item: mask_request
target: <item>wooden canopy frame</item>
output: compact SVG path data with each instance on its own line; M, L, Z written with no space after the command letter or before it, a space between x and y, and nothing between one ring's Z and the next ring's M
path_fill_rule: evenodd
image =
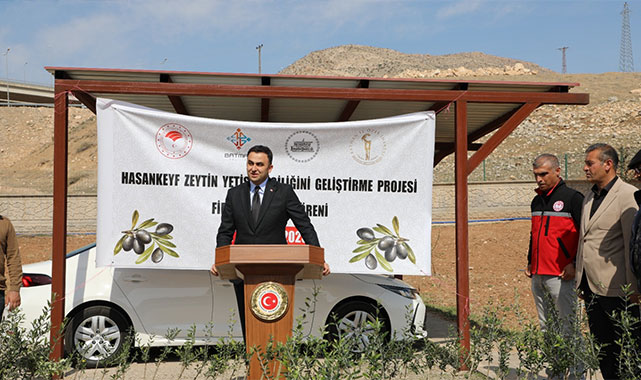
M537 108L545 104L584 105L589 104L589 94L569 93L569 89L579 84L567 83L535 83L390 79L372 78L340 78L268 75L201 73L47 67L55 77L54 157L54 188L52 258L53 263L51 331L52 359L61 359L63 351L63 339L60 329L64 316L66 264L68 129L68 115L69 95L73 95L95 114L97 96L126 96L129 101L137 96L142 100L150 95L166 95L175 113L188 114L190 97L243 98L259 98L260 121L269 121L271 102L282 99L323 101L330 100L344 101L337 121L349 120L364 102L396 102L400 109L402 104L424 104L424 109L439 112L454 106L453 138L439 140L437 136L434 166L449 154L455 153L455 181L457 304L457 327L464 350L470 350L470 332L468 218L468 176L511 132ZM470 106L478 104L493 105L491 121L473 130L469 130ZM495 133L482 144L473 142L491 132ZM223 83L212 83L211 77L225 77ZM177 83L180 77L190 75L188 83ZM357 84L350 87L341 86L342 80ZM498 105L515 105L507 111ZM276 80L287 85L273 85ZM474 154L468 158L469 150L475 150Z

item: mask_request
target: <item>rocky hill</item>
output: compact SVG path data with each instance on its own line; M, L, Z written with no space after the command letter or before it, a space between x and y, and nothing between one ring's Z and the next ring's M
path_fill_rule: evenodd
M489 55L479 52L462 53L446 55L406 54L394 50L358 45L345 45L312 52L281 71L279 74L298 75L343 76L370 77L428 78L467 77L505 75L535 75L539 73L552 72L533 63Z
M581 178L582 153L589 144L598 141L607 142L621 150L628 159L641 147L641 73L559 74L531 63L479 53L466 53L438 56L404 54L393 50L350 45L312 52L283 70L282 74L377 77L438 78L480 80L497 80L581 83L573 91L590 93L590 104L586 106L542 106L514 131L485 162L472 176L470 180L531 180L531 161L539 152L551 152L560 155L564 169L567 160L567 178ZM0 112L0 194L50 194L52 190L53 126L53 108L1 107ZM96 193L96 120L94 115L86 109L72 108L70 112L70 156L69 171L70 193ZM453 181L452 157L447 157L435 170L435 182Z

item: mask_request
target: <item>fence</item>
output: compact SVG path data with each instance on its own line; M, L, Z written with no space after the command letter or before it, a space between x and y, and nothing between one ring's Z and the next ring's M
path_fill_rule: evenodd
M523 152L525 153L516 153L507 159L498 157L491 155L478 166L471 174L468 180L472 182L520 181L533 181L532 167L532 163L539 153ZM585 179L585 175L583 171L585 156L584 152L574 153L562 153L549 152L558 156L561 169L561 175L564 179L569 180L581 181ZM434 170L434 183L449 183L454 182L454 157L451 155L441 162ZM628 162L636 154L637 150L628 149L615 147L619 154L620 164L620 175L627 180L631 179L625 171Z
M533 181L510 181L508 182L482 182L470 183L468 188L469 210L470 219L528 217L530 203L533 196L535 185ZM24 196L17 195L5 196L0 196L0 212L12 220L18 233L25 234L50 234L52 230L53 197L48 195ZM68 199L68 231L74 233L96 233L96 222L97 204L95 195L71 195ZM435 184L433 188L432 211L434 221L454 221L455 195L453 184ZM570 180L568 185L584 193L588 191L590 184L584 181L574 181Z
M0 213L11 219L14 226L19 234L51 234L52 230L53 202L53 197L49 195L0 195ZM68 199L68 232L89 233L95 232L96 228L96 223L97 207L95 195L71 195Z

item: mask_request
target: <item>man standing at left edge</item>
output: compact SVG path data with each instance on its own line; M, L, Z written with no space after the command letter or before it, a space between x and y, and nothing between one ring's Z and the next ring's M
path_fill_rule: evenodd
M21 305L20 290L22 282L22 268L18 245L15 230L10 220L0 215L0 318L6 306L10 311Z

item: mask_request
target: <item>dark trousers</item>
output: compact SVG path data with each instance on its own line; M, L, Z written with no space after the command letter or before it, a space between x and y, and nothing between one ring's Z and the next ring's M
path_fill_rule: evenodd
M4 310L5 292L4 291L0 291L0 320L2 319L2 315Z
M620 350L620 346L615 342L622 336L622 330L615 321L621 318L617 315L622 311L626 311L627 306L627 312L639 322L640 314L639 305L632 304L620 297L609 297L597 295L590 290L584 277L580 286L583 291L590 331L594 336L597 342L602 345L599 355L599 363L603 378L607 380L619 378L618 371ZM641 342L641 331L640 324L636 323L633 330L633 336L636 340L638 346ZM613 321L613 315L617 318Z
M234 287L239 315L243 337L244 340L246 340L245 323L245 312L244 289L244 281L241 279L230 280Z

